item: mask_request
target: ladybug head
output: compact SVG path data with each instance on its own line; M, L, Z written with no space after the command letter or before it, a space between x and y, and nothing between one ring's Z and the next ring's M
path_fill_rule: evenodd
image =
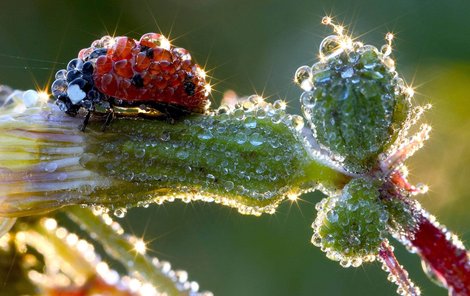
M52 85L52 93L56 99L56 102L63 111L70 115L75 116L80 108L84 108L88 110L93 109L93 103L100 100L100 94L94 87L93 77L94 63L91 61L85 61L79 58L75 58L69 62L66 69L59 70L56 74L56 79Z

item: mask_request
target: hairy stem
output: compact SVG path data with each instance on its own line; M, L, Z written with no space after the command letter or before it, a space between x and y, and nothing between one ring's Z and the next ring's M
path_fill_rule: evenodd
M439 224L434 217L424 210L417 201L410 199L409 194L406 190L400 188L395 185L386 184L382 193L382 198L392 218L390 222L392 233L397 239L413 251L418 253L422 260L426 271L429 277L448 289L451 295L470 295L470 259L467 251L465 247L458 237Z
M128 269L136 272L146 281L154 285L159 292L171 295L186 295L186 292L183 292L178 289L175 282L166 274L155 266L150 258L141 252L137 252L135 245L130 242L124 235L118 233L100 217L93 214L92 210L79 207L71 207L67 209L67 215L83 229L96 238L99 243L103 246L107 253L122 264Z
M393 251L393 247L386 240L382 242L379 251L379 257L383 264L385 269L389 272L389 280L396 283L398 287L397 294L403 295L416 296L421 295L420 289L410 280L408 276L408 272L401 266L395 256Z
M177 121L117 118L102 132L102 121L91 121L85 132L79 130L80 118L72 118L51 105L26 110L22 113L8 114L8 120L0 121L0 150L2 154L0 165L6 172L0 176L0 195L4 199L0 206L0 216L11 217L36 214L71 204L98 204L113 207L128 207L154 202L159 203L181 199L186 202L195 200L212 201L238 209L243 214L273 213L280 202L287 197L318 189L328 192L340 190L351 178L311 147L300 131L303 125L300 117L287 114L283 109L276 109L270 104L265 103L250 110L237 109L224 113L188 116Z
M470 295L470 259L467 251L462 243L456 236L446 229L438 224L433 217L424 211L421 211L417 218L418 222L414 231L410 234L409 241L421 257L428 273L431 277L437 280L443 285L449 289L450 295Z

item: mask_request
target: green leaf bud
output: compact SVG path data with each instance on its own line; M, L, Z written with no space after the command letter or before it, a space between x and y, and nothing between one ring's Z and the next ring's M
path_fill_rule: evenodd
M406 128L411 105L410 100L413 94L412 89L406 86L395 70L395 62L388 56L391 52L391 38L386 37L389 42L379 51L376 47L352 41L351 37L341 34L325 37L320 47L320 60L311 67L303 66L297 71L295 80L305 92L300 97L303 113L311 127L319 144L331 152L334 159L341 161L346 169L355 173L362 173L370 170L376 165L378 156L394 143L402 130Z
M386 235L387 222L389 218L387 213L379 200L379 190L380 182L366 178L359 178L351 180L345 187L341 195L323 199L317 206L318 213L315 221L312 225L314 232L312 239L312 243L317 246L327 253L327 257L340 263L344 267L352 266L356 267L360 265L365 261L370 261L374 260L381 243Z

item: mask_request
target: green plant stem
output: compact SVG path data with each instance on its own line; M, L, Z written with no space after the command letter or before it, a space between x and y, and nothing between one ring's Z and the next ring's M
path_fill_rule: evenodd
M69 246L64 239L60 239L54 234L49 231L39 222L30 227L27 231L31 236L37 236L36 239L31 239L29 243L33 245L40 253L47 254L52 257L52 253L54 258L49 258L49 260L58 260L61 262L61 266L65 269L67 273L73 276L79 275L87 279L95 276L95 270L93 265L88 262L82 257L78 255L77 251ZM48 249L48 251L44 250Z
M98 216L94 215L91 209L77 207L69 207L65 213L84 230L91 234L104 248L106 253L121 263L129 270L138 272L142 279L154 285L158 291L170 295L185 295L183 292L179 291L172 280L160 270L153 265L150 258L144 254L137 253L132 243L124 236L117 233Z
M0 178L0 190L6 197L0 207L0 216L12 217L42 213L64 206L75 204L102 205L115 208L135 206L154 202L159 203L181 199L186 202L197 200L211 201L235 208L245 214L273 213L280 202L288 196L297 196L305 192L319 189L328 194L342 188L351 178L313 150L301 134L302 120L268 104L249 110L237 109L225 114L195 115L183 117L173 122L163 119L117 118L102 132L103 120L92 120L84 132L79 130L80 118L72 118L53 106L35 113L15 115L15 124L0 123L0 129L9 144L0 143L0 151L5 151L4 165L12 171ZM10 167L19 158L31 160L16 167Z
M86 135L87 139L86 153L91 156L85 167L96 173L113 178L113 189L99 190L92 195L99 197L97 203L130 204L151 198L166 200L172 197L191 198L195 195L199 195L218 198L239 208L260 208L277 205L288 194L298 195L305 191L310 191L321 185L321 189L336 190L342 187L349 178L341 173L319 162L310 155L304 141L294 129L283 123L273 123L271 119L248 118L241 120L232 116L217 116L192 116L172 124L166 121L121 119L113 121L104 134L96 131L101 125L90 125Z

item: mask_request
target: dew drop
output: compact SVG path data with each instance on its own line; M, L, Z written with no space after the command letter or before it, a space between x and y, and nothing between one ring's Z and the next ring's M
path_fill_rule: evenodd
M58 80L66 80L67 72L68 71L64 69L60 69L62 70L57 71L55 75L55 79Z
M221 115L226 114L230 112L230 108L227 106L223 105L219 107L216 111L218 115Z
M279 124L280 123L282 118L280 114L276 113L274 113L271 117L271 122L275 124Z
M341 77L344 78L349 78L353 76L354 72L353 68L352 67L348 67L343 71L341 73Z
M140 149L136 149L135 153L134 153L136 158L143 158L145 156L146 150L143 148L138 148Z
M252 111L255 105L249 100L245 100L247 101L242 102L242 108L246 111Z
M310 109L314 107L315 101L313 94L313 92L303 92L300 98L301 103L304 108L306 108Z
M198 138L202 140L208 140L212 138L213 136L210 130L206 130L202 132L203 133L198 134Z
M52 95L57 98L58 97L66 95L67 91L68 85L65 79L58 79L54 81L51 87Z
M234 183L231 181L227 181L224 183L224 187L226 191L229 191L233 189L234 187Z
M182 160L183 160L189 157L189 152L188 152L184 150L181 150L176 153L177 158L181 159Z
M63 173L61 173L57 176L57 180L61 181L65 181L63 180L67 179L68 176L67 173L61 172Z
M44 169L47 172L54 172L58 167L57 163L53 162L48 162L50 163L46 163Z
M257 95L252 95L250 96L249 96L247 100L251 102L255 105L257 106L263 103L264 101L264 100L261 96Z
M94 192L94 188L93 186L89 184L85 184L80 187L79 192L84 195L89 195Z
M325 25L330 25L332 22L332 18L328 16L324 16L322 19L322 24Z
M342 267L347 268L351 266L351 261L348 259L344 258L339 262Z
M130 172L126 172L124 175L124 178L125 180L130 182L131 181L134 179L135 175L132 171L128 171Z
M24 92L22 96L23 102L26 107L30 107L36 105L39 99L39 95L37 91L33 90L28 90Z
M293 115L292 117L292 121L294 129L298 131L302 130L304 126L304 121L302 117L298 115Z
M314 78L315 83L321 84L322 83L327 83L331 81L332 79L333 72L331 70L325 69L327 70L322 70L314 73Z
M189 294L191 295L199 291L199 284L197 282L193 281L190 284L190 291L193 292ZM207 293L201 294L204 296L209 296L213 294L209 292Z
M439 276L427 262L423 260L421 260L421 263L423 270L429 279L433 282L439 286L444 287L445 287L441 281L439 280Z
M315 233L311 240L312 244L318 247L321 247L322 240L320 236L316 234Z
M272 138L268 140L268 141L272 148L276 148L275 149L280 147L281 144L279 140L275 138Z
M397 279L395 275L391 273L389 273L387 277L387 280L392 283L396 282Z
M215 182L216 179L214 175L210 174L207 174L206 179L207 177L208 181L213 182Z
M255 118L250 118L252 117L245 119L245 124L244 122L245 127L254 129L255 127L256 129L257 123L257 122Z
M294 79L295 83L299 85L302 89L306 91L310 91L313 87L312 78L312 71L310 67L308 66L302 66L297 69L295 73L295 77Z
M127 209L123 208L119 208L115 210L114 210L113 214L118 218L122 218L125 217L126 213L127 213Z
M81 59L75 58L70 61L67 66L67 71L80 70L81 70L83 65L83 61Z
M381 47L381 52L384 56L388 56L390 55L392 51L392 47L390 45L386 44Z
M165 133L164 131L160 137L160 141L161 140L165 142L169 141L170 139L170 133L165 131Z
M339 36L335 35L330 35L323 39L320 45L320 47L319 52L321 56L325 56L326 57L334 53L340 49L340 45L341 39Z
M262 119L266 118L266 111L262 109L258 109L260 110L257 110L256 114L257 118Z
M277 110L285 110L287 106L285 101L281 100L276 100L273 104L273 108Z
M392 58L388 57L385 57L383 60L384 65L389 68L390 71L395 71L395 62Z
M332 210L330 210L330 212L329 210L326 217L327 219L330 223L336 223L338 220L338 213L336 211Z
M234 118L238 119L239 120L244 120L245 118L245 111L241 109L237 109L233 111L233 114Z
M244 144L247 140L247 136L246 134L241 132L241 133L236 134L234 137L236 142L241 145L242 144Z
M359 246L361 242L361 241L356 235L352 235L349 239L349 243L354 246Z
M388 221L389 217L388 212L384 211L383 210L380 214L379 219L380 222L384 223Z
M263 140L262 136L258 133L253 133L250 137L250 144L254 146L259 146L263 144Z
M360 267L358 266L362 265L362 259L360 258L355 258L351 260L351 266L356 267Z

